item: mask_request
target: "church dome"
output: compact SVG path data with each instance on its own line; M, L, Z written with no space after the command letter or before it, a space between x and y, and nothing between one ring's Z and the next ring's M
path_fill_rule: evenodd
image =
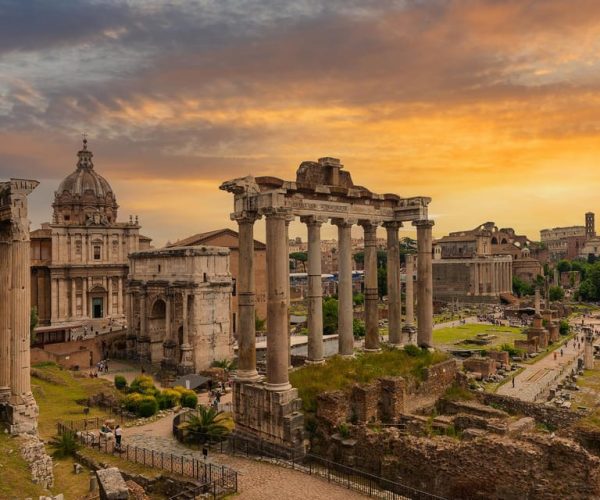
M83 139L83 148L77 153L78 159L76 170L64 179L55 193L55 200L53 204L54 212L54 222L62 224L100 224L105 225L114 223L116 219L118 206L113 191L107 180L96 172L92 160L93 154L87 147L87 139Z

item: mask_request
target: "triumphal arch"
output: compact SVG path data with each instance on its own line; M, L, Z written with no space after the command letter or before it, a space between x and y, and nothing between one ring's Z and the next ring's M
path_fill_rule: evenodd
M401 323L400 267L398 230L407 221L417 227L417 343L423 347L432 347L432 221L428 219L429 197L403 198L395 194L377 194L353 183L350 173L344 170L339 159L326 157L316 161L305 161L298 168L295 181L287 181L274 177L245 177L223 182L221 189L234 194L234 211L231 218L239 224L239 273L237 285L239 311L238 364L237 381L234 385L234 410L237 432L269 441L284 448L301 448L303 421L296 389L292 388L288 375L289 324L288 319L289 289L288 224L297 217L307 225L308 234L309 326L308 362L318 363L323 361L323 344L320 233L322 224L330 222L338 227L339 277L338 297L339 301L339 355L353 356L353 319L351 230L353 225L360 225L364 231L365 311L366 336L364 350L373 351L379 350L376 228L381 225L387 230L388 274L389 340L394 345L406 344L414 327L412 320L412 297L407 298L407 320L404 329ZM255 301L253 255L253 224L263 216L266 220L267 268L267 359L266 378L263 382L256 371L255 332ZM411 278L407 293L413 295ZM412 269L412 258L407 266Z
M27 197L39 184L36 180L12 179L7 182L0 182L0 421L7 425L10 433L15 434L36 431L38 408L31 391L30 378L30 325L31 303L30 274L30 238L27 206Z

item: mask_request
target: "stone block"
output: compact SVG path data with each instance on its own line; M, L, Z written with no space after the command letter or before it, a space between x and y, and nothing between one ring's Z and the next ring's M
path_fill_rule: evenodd
M515 340L514 342L515 348L521 349L530 354L534 354L538 352L538 337L534 337L527 340Z
M98 479L101 500L127 500L129 497L129 489L117 466L105 469L101 469L96 472Z
M507 366L510 364L510 360L509 353L506 351L493 351L493 350L488 352L488 357L496 361L497 365L500 364L502 367L502 365Z
M373 422L377 420L378 416L378 402L379 396L376 383L362 386L356 385L352 388L350 399L351 401L351 411L357 422L364 423Z
M379 420L384 423L396 423L401 415L405 410L406 386L406 381L400 377L388 377L379 379Z
M482 377L485 378L496 373L496 361L490 358L474 357L466 359L463 363L463 367L468 371L481 373Z
M517 435L526 432L534 431L536 422L534 418L530 417L523 417L516 421L509 424L508 427L508 433L511 435Z

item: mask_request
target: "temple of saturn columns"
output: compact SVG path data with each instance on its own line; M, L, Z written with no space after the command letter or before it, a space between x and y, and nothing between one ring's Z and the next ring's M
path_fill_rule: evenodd
M30 248L29 221L27 215L27 196L40 184L35 180L12 179L7 182L0 182L0 421L8 426L10 434L36 432L38 409L31 390L30 379L30 319L31 301L30 278Z
M353 315L351 229L353 225L360 225L364 232L364 247L366 351L379 350L376 228L383 224L387 232L388 272L389 343L398 346L409 342L414 331L413 288L413 257L407 258L406 325L401 324L400 262L398 230L406 221L417 227L417 345L431 348L433 311L432 290L432 221L428 219L429 197L402 198L394 194L377 194L353 183L350 175L336 158L320 158L318 162L306 161L298 168L295 182L272 177L245 177L223 182L221 189L234 194L234 211L231 218L239 224L239 275L237 285L239 301L238 371L233 395L236 432L249 437L259 437L286 448L301 449L303 440L303 418L297 393L289 382L289 326L288 315L289 289L288 224L297 217L308 226L308 363L323 362L323 334L320 235L322 224L329 221L338 227L339 264L338 315L339 355L353 356ZM255 333L255 301L253 255L253 224L262 217L266 219L267 265L267 358L266 377L263 381L256 371Z

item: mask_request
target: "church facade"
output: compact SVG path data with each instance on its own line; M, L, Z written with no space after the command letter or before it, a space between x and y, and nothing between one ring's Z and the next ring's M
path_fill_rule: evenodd
M126 316L125 291L128 270L128 257L130 253L150 248L150 239L140 235L140 226L137 218L130 217L128 222L117 222L118 206L115 195L109 183L96 172L92 159L93 155L84 139L82 148L77 154L78 159L76 169L63 180L54 195L52 223L43 223L41 228L31 233L32 306L36 306L40 325L91 324L108 320L123 322Z

